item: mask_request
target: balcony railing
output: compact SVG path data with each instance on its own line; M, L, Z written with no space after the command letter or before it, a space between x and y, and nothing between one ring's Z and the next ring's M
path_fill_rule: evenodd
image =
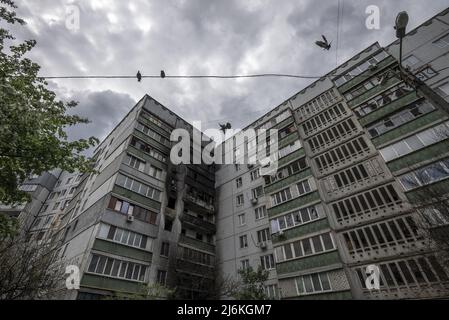
M190 194L186 194L184 198L184 199L189 201L207 210L211 211L215 211L215 209L214 205L210 204L209 204L205 201L198 198Z
M212 244L204 242L203 241L188 237L184 235L181 235L180 238L179 242L182 243L190 245L198 249L204 250L213 253L215 253L215 246Z
M209 231L215 232L216 228L215 224L212 223L191 215L187 214L183 214L181 220L185 222L189 223L195 226L206 230Z

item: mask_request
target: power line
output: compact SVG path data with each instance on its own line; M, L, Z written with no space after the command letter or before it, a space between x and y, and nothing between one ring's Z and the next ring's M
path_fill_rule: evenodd
M289 78L310 79L321 79L327 75L315 76L317 75L296 75L292 74L270 73L265 73L263 74L233 75L167 75L163 78L182 79L188 79L211 78L224 79L247 78L272 77L285 77ZM126 75L72 75L70 76L38 76L39 78L48 79L136 79L136 76ZM343 74L330 74L330 76L335 77L346 75L354 77L372 77L372 74L362 75L352 75L349 73L345 73ZM161 75L143 75L140 77L145 78L161 79ZM449 67L446 67L439 70L436 70L436 72L440 72L449 69Z
M198 78L214 78L223 79L246 78L269 77L285 77L290 78L313 79L318 79L323 77L321 76L299 75L289 74L269 73L264 74L260 74L238 75L167 75L163 78L183 79ZM40 76L40 78L49 79L136 79L136 76L122 75L81 75L79 76ZM161 78L161 75L142 75L141 78Z

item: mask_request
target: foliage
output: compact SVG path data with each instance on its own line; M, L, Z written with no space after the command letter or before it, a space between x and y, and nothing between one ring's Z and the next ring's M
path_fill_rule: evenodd
M81 153L98 142L97 138L82 139L75 141L69 141L66 131L68 127L89 121L76 115L67 114L68 109L75 107L77 103L73 101L66 103L57 99L56 94L47 88L47 84L43 78L38 77L40 66L24 56L35 46L36 41L30 40L17 44L12 34L4 28L0 28L0 202L7 204L19 203L28 199L27 194L19 190L18 186L30 177L55 168L59 168L72 172L76 170L83 172L91 170L91 160ZM25 21L17 17L15 12L16 6L12 0L0 0L0 23L25 25ZM7 42L11 44L6 48Z
M240 269L239 274L241 279L241 283L240 287L233 295L235 299L242 300L264 300L268 299L266 294L264 285L268 278L270 272L259 267L256 271L251 268Z

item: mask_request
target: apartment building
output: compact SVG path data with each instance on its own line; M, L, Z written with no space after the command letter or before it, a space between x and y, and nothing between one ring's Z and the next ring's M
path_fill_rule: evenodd
M421 233L418 225L419 219L412 205L423 186L430 185L441 194L448 193L447 182L447 113L441 110L434 101L400 78L398 60L398 41L384 48L375 43L297 94L252 124L248 128L279 129L278 169L276 176L264 176L262 204L266 207L268 218L261 221L255 220L257 205L246 205L253 197L251 190L258 185L250 180L257 167L227 165L218 167L216 179L218 196L217 237L218 268L221 273L232 274L249 263L254 268L266 266L263 256L274 253L275 267L271 268L269 284L282 299L390 299L447 297L449 292L448 270L440 264L436 250ZM404 66L447 101L449 77L449 10L445 10L409 33L404 39ZM367 266L378 266L380 273L380 289L374 290L366 287ZM262 249L256 242L245 247L241 237L252 239L261 230L269 227L272 234ZM444 222L437 210L431 210L432 219ZM250 216L242 225L242 217Z
M265 284L268 297L275 299L404 299L448 297L449 293L449 269L440 263L439 254L419 229L419 218L413 206L426 186L442 196L449 192L448 114L430 97L399 77L398 41L383 48L376 42L255 121L245 129L278 129L277 170L273 175L261 175L261 165L253 162L211 165L199 164L172 164L169 158L172 145L170 134L174 129L185 128L191 137L200 133L185 121L149 96L144 96L95 150L95 173L81 175L57 170L32 179L21 187L32 193L33 201L19 208L0 208L11 215L20 215L38 242L52 235L61 242L60 258L81 268L81 286L79 290L64 290L63 299L95 299L118 294L139 293L144 285L160 284L177 288L177 298L202 299L211 298L215 280L238 275L238 270L250 267L269 270L269 278ZM408 33L404 39L403 64L436 94L449 102L449 8ZM365 285L369 265L380 269L380 288L372 290ZM234 146L223 155L233 160L241 148L239 133L228 140ZM246 152L261 143L271 144L271 140L259 141L255 138L243 142ZM428 217L443 224L447 222L438 210L430 210ZM190 153L201 151L208 141L198 145L191 141Z
M177 288L177 297L193 299L207 297L213 287L215 256L214 236L215 232L214 207L214 166L182 164L175 166L169 161L171 144L170 133L176 128L184 128L192 138L194 128L149 96L144 96L98 147L94 155L96 161L94 173L83 175L68 206L58 236L61 242L61 256L69 263L79 266L81 274L81 289L67 292L66 299L91 299L123 293L140 293L144 285L159 284ZM190 149L191 153L202 148L192 142Z

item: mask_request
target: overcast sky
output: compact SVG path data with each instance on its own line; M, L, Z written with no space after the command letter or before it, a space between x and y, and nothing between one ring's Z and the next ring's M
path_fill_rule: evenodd
M158 74L162 68L169 75L284 73L314 75L324 75L336 66L336 60L341 63L376 41L383 45L389 44L396 36L392 28L396 14L405 9L410 15L409 31L448 6L447 0L368 0L341 0L340 33L337 53L338 0L273 0L269 1L255 0L204 0L126 1L120 0L68 1L46 0L32 1L16 0L19 15L29 23L15 32L20 38L36 39L37 45L29 56L42 66L40 75L49 76L82 75L135 75L138 69L145 75ZM242 128L305 87L310 81L291 78L258 78L234 80L194 79L144 79L139 84L135 79L57 80L51 82L51 88L64 99L74 99L80 102L75 112L88 118L93 122L70 131L75 138L93 135L103 139L138 100L147 93L188 121L201 120L204 127L216 127L218 122L231 122L234 128ZM80 10L80 30L71 30L66 27L66 4L75 4ZM365 25L366 9L370 5L377 5L380 10L380 30L368 30ZM314 45L322 33L332 42L332 50L326 52Z

